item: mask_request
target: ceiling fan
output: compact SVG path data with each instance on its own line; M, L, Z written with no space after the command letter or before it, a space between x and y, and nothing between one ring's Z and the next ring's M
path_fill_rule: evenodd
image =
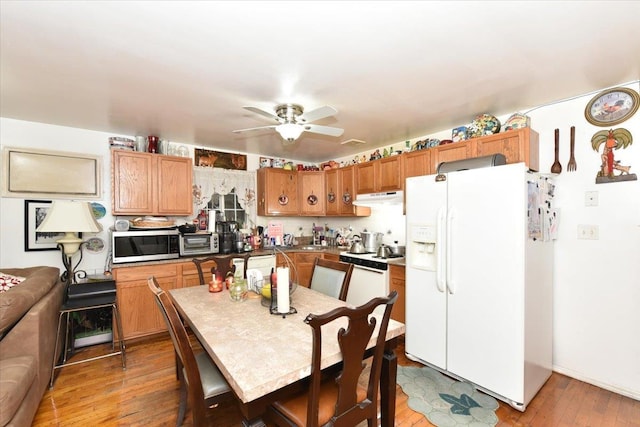
M337 114L337 110L329 106L323 106L305 113L303 106L296 104L281 104L274 108L275 114L269 112L255 107L245 106L244 109L259 114L275 121L277 124L237 130L232 131L235 133L265 129L275 129L282 137L285 144L291 144L297 140L304 131L337 137L343 135L344 129L314 124L311 122Z

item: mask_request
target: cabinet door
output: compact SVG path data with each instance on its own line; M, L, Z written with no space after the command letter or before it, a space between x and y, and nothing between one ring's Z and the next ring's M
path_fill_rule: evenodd
M325 184L324 180L325 174L323 171L309 171L307 172L301 172L297 174L299 186L298 196L299 200L299 211L300 215L313 216L325 216Z
M295 255L295 261L296 269L298 277L298 284L302 286L309 287L310 285L313 266L316 258L323 258L323 253L319 252L297 252Z
M121 317L124 339L135 338L161 332L166 330L166 324L151 292L147 283L147 279L151 274L155 276L161 288L165 291L178 287L175 263L166 265L153 265L137 267L126 267L114 269L117 293L116 297Z
M349 166L347 167L338 169L338 181L340 189L338 195L339 214L342 216L369 216L371 212L370 207L356 206L352 204L355 197L355 180L356 166Z
M340 169L332 169L324 172L325 176L325 190L326 198L325 196L326 205L325 214L329 216L339 215L341 206L341 194L339 186L339 179L338 177Z
M377 161L371 161L366 163L358 164L355 168L356 178L356 194L364 194L376 192L376 175L377 170L375 166Z
M112 213L117 214L128 215L152 213L154 209L153 184L154 175L153 170L153 156L145 153L128 152L121 150L111 150L111 157L112 195Z
M475 147L476 147L475 140L468 140L439 146L432 149L432 166L431 173L433 174L437 173L437 168L440 163L445 162L449 162L474 157L476 152Z
M402 156L397 155L378 160L379 164L378 163L379 184L376 189L376 191L389 191L400 190L403 188L402 169Z
M390 291L396 290L398 293L398 297L393 307L391 314L391 318L400 322L405 323L405 267L391 264L389 265L390 273L390 282L389 287Z
M297 176L296 172L282 169L265 168L258 170L258 214L264 216L298 215L298 189Z
M192 162L190 158L186 158L171 156L156 156L157 166L157 173L156 177L157 189L157 213L161 215L191 215L193 210L192 187Z
M404 165L404 177L405 179L410 177L428 175L431 173L431 150L425 149L416 151L405 154Z
M326 251L323 255L323 258L327 260L339 262L339 255L334 253L326 253Z
M524 129L514 130L501 133L476 139L476 148L477 156L484 156L499 153L505 154L507 164L523 162L532 170L539 171L539 140L537 132L529 128Z

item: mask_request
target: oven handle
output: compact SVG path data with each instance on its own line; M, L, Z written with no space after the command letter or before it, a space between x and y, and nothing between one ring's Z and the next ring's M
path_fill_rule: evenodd
M360 265L353 264L354 266L354 270L357 269L365 270L368 271L380 274L382 275L385 274L385 271Z

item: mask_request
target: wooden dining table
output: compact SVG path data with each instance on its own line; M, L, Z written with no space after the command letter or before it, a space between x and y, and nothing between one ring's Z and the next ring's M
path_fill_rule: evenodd
M312 328L303 321L309 313L322 314L347 303L299 285L292 295L290 304L298 313L285 315L271 314L268 306L262 305L262 297L255 294L240 302L232 301L227 290L211 294L206 286L194 286L169 290L169 294L179 312L229 383L237 398L243 417L243 426L264 426L263 416L270 404L280 398L305 389L306 385L304 379L310 377L312 349ZM380 383L380 408L381 426L390 426L394 425L397 363L395 352L397 340L405 331L404 324L390 319L386 337L386 343ZM342 359L337 340L325 339L323 342L321 368L326 369L337 365ZM340 327L346 326L345 318L323 328L323 335L336 337ZM377 326L368 345L372 348L378 335Z

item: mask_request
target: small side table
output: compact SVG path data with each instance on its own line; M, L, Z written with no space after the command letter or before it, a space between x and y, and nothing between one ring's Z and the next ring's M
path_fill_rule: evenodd
M58 346L59 338L57 338L53 359L53 366L49 388L53 388L55 370L63 367L92 361L121 354L123 371L126 367L126 356L120 316L116 300L116 281L108 277L84 279L75 284L68 285L64 301L60 310L56 337L60 336L63 319L65 317L64 351L61 363L58 364ZM74 339L70 321L71 313L81 311L94 310L109 307L112 311L112 320L116 325L118 336L118 351L115 345L115 335L112 335L112 352L103 355L72 362L67 362L67 357L70 351L69 345L71 341L71 352L74 348Z

